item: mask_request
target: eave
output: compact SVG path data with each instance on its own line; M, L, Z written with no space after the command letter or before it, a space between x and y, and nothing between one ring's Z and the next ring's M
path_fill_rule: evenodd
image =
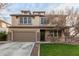
M70 26L63 26L65 27L58 26L60 27L56 26L10 26L7 28L33 28L31 29L36 28L62 28L62 29L66 28L70 28Z

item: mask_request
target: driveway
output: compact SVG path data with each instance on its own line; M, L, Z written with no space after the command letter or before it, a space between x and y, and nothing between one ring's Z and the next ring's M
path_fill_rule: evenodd
M8 43L1 45L0 46L0 56L30 56L35 43L33 42L10 42L12 43Z

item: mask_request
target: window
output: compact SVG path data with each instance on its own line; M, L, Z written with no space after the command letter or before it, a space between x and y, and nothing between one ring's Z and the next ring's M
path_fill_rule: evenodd
M28 23L31 24L31 18L29 16L28 21Z
M47 24L47 21L45 17L41 17L41 24Z
M54 30L54 36L57 37L58 31L56 30ZM59 35L58 34L58 36L59 36Z
M21 16L20 20L20 24L23 24L23 20Z
M50 33L52 37L61 37L61 32L62 34L61 30L51 30Z
M27 17L24 17L24 24L27 24Z
M21 17L20 20L20 24L32 24L32 22L31 17Z

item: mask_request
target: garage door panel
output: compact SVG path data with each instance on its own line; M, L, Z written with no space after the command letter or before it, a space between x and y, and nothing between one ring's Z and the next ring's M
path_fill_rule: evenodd
M13 36L14 41L25 41L29 42L30 41L34 42L36 38L36 33L35 32L31 32L30 30L30 32L26 31L22 32L24 31L16 31L14 32L13 33L14 38Z

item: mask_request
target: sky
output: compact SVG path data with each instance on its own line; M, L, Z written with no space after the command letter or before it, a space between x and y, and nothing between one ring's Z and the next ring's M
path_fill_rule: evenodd
M11 19L10 14L16 13L16 14L20 12L22 10L31 10L29 11L38 10L49 11L53 9L59 5L59 2L58 4L54 3L9 3L9 6L0 12L1 16L2 17L8 22L12 22L10 21Z
M15 11L24 9L29 10L50 10L51 6L52 8L52 9L59 5L59 2L58 4L54 3L15 3L17 4L12 4L12 6L11 6L7 9L12 9L12 11L13 11L17 10Z
M11 20L10 15L11 14L16 13L16 14L20 12L22 10L31 10L29 11L38 10L48 11L57 10L62 10L68 7L69 8L73 7L79 9L79 4L76 3L76 4L71 3L73 4L65 3L9 3L10 5L2 11L0 12L1 16L3 16L4 17L6 21L10 22L10 18Z
M10 21L11 19L10 14L16 13L14 14L16 14L20 12L22 10L30 10L31 11L36 10L40 10L41 12L41 10L45 11L49 11L54 9L55 8L59 5L61 4L59 3L9 3L9 6L3 10L1 11L3 12L0 12L2 18L3 15L3 18L8 22L12 22Z

